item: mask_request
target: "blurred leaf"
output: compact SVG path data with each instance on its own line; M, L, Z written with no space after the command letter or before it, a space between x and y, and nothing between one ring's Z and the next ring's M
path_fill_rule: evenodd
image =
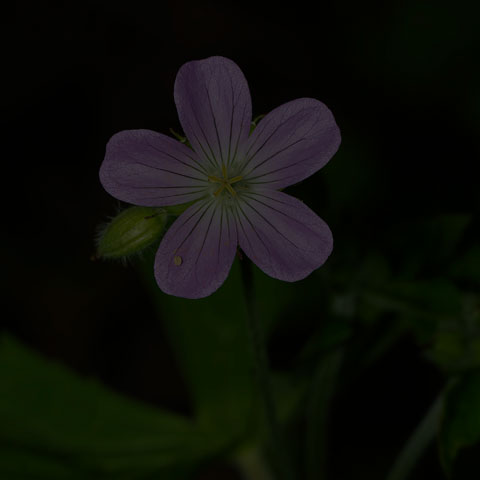
M209 297L197 300L191 300L165 295L158 288L153 278L150 259L142 265L143 275L146 279L180 365L191 394L197 419L202 426L223 443L225 450L242 448L258 448L265 433L257 402L258 398L253 373L253 360L246 320L247 314L238 258L236 259L227 280L219 290ZM314 277L296 285L279 282L267 276L253 265L253 276L255 300L259 318L267 336L293 301L310 300L314 305L319 296L312 295L312 289L319 286ZM303 378L299 380L290 375L272 371L273 388L281 422L286 424L302 398L306 385Z
M404 322L392 319L388 320L366 329L359 335L355 339L355 343L350 346L348 368L344 373L342 380L347 382L355 378L364 370L368 368L373 364L378 361L404 336L407 331L406 325Z
M448 385L440 394L430 407L421 421L411 435L400 452L387 476L387 480L405 480L409 477L416 464L432 441L437 436L441 417L444 409L445 397L445 392L448 388Z
M389 235L387 242L393 249L392 253L399 265L399 272L405 280L413 279L432 271L436 272L439 276L445 274L446 268L456 257L460 242L472 220L472 216L468 214L447 214L414 221L402 222L395 225Z
M280 421L286 424L291 420L292 416L296 414L299 407L302 401L309 384L310 379L303 376L292 374L292 372L275 372L272 376L272 385L276 402L278 409L277 413Z
M350 324L343 318L333 316L325 321L318 330L307 343L301 353L299 358L300 362L314 362L315 364L321 361L321 357L337 348L346 342L352 334L353 330Z
M441 428L439 443L440 452L442 463L448 475L451 474L456 459L460 451L465 448L480 443L480 371L476 371L466 375L457 382L452 388L447 395L445 412Z
M466 339L458 332L453 332L439 331L434 338L435 345L428 353L428 357L438 365L445 371L452 373L464 370L480 367L480 338L475 338L470 340Z
M376 252L366 254L352 270L352 263L353 259L345 265L341 271L335 275L335 282L338 290L330 295L330 308L332 315L348 319L352 322L359 320L367 324L371 325L379 320L384 310L383 308L379 308L371 302L365 302L362 295L366 291L383 287L389 280L391 276L390 268L387 259L382 255Z
M274 480L273 475L265 461L264 456L258 446L252 446L251 445L236 452L232 458L232 462L235 464L239 471L242 479L263 480Z
M252 265L254 277L254 287L256 292L257 300L258 317L260 318L264 327L267 338L269 332L274 328L279 319L287 309L294 305L298 308L299 304L304 304L308 301L316 301L311 294L311 289L319 285L312 279L307 279L297 283L281 282L263 273L256 265Z
M227 444L233 442L246 433L248 426L252 422L254 395L253 380L251 372L251 354L245 319L246 311L239 269L236 261L225 284L213 295L204 299L192 300L170 296L162 293L154 281L152 267L153 261L147 260L142 267L147 281L184 375L194 402L197 419L202 426L215 434Z
M480 286L480 245L475 245L456 261L454 263L451 268L451 272L455 279L466 281L468 281L477 286Z
M354 269L355 280L359 286L363 286L367 285L372 286L383 286L387 280L388 281L391 276L390 267L386 258L386 257L376 252L367 255L358 267Z
M399 304L403 302L405 306L410 305L411 309L406 308L403 310L414 315L439 316L448 316L458 314L461 310L461 300L459 291L451 282L441 279L432 279L427 281L403 282L392 282L386 286L385 291L390 293L398 300Z
M375 289L367 289L361 292L361 297L363 301L387 312L395 313L400 321L406 322L415 334L420 343L431 343L433 337L440 322L455 322L460 317L462 310L461 296L459 291L452 283L442 279L435 279L430 281L402 282L398 281L386 283L383 288Z
M457 247L472 219L472 215L468 214L447 214L435 217L425 222L425 229L426 237L422 238L422 242L428 250L435 254L439 259L443 259L454 254Z
M214 440L185 418L123 397L110 391L95 380L78 377L66 367L48 360L26 348L11 337L4 336L0 344L0 478L77 478L74 474L83 472L82 478L95 478L96 474L104 478L143 478L146 474L185 467L211 454L219 447Z
M65 465L65 459L56 457L55 455L47 456L45 453L36 451L33 449L26 449L22 450L19 446L11 447L2 444L0 447L0 472L1 478L5 480L16 479L49 479L53 480L60 479L80 479L84 478L85 473L76 471L72 465Z
M439 322L433 338L433 346L427 353L430 359L436 363L445 371L452 373L457 373L463 370L469 370L480 367L480 297L472 294L464 294L462 301L462 311L449 321Z

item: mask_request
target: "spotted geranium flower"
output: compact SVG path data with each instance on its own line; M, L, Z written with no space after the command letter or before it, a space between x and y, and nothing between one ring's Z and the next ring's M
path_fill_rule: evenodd
M231 60L221 57L211 57L204 60L188 62L181 67L175 80L174 97L181 125L192 148L168 136L148 130L133 130L116 133L108 143L100 174L102 185L113 197L135 205L158 207L194 202L176 220L164 235L155 258L155 278L160 288L166 293L182 297L197 298L208 296L222 285L232 265L238 245L257 266L270 276L285 281L301 280L324 263L331 252L333 243L332 235L328 225L303 203L279 190L305 179L324 166L336 151L340 143L340 134L331 111L320 101L309 98L298 99L284 104L267 114L251 134L251 99L247 82L239 67Z

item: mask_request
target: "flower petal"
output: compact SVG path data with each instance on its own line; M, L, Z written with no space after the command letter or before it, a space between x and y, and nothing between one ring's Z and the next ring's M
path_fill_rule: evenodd
M223 205L216 198L198 202L191 206L174 222L165 235L158 250L155 261L155 278L160 288L166 293L180 297L197 298L208 296L220 287L227 277L236 253L237 241L236 222Z
M223 57L215 56L203 60L188 62L181 67L176 78L174 90L174 96L180 121L186 135L198 155L203 157L205 165L216 171L222 163L226 165L234 163L240 157L249 133L251 118L251 98L247 82L240 68L232 61Z
M252 184L257 184L279 189L296 183L308 177L325 165L338 149L340 142L340 133L333 116L329 109L321 102L314 99L304 98L289 102L275 109L262 119L248 140L244 167L241 175Z
M302 279L324 263L332 251L333 243L332 235L328 225L302 202L284 193L268 189L260 189L239 195L237 213L237 228L240 246L247 256L260 268L271 277L286 281L296 281Z
M196 154L189 148L174 139L159 133L148 130L129 130L117 133L109 141L106 148L106 154L100 170L100 180L105 190L117 199L140 206L163 206L180 204L195 200L204 195L205 190L208 186L208 177Z

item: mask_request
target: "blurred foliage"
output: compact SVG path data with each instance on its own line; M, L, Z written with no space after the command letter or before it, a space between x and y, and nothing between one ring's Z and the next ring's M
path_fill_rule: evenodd
M404 337L414 339L424 356L448 378L457 379L448 393L442 417L430 416L419 442L414 435L403 451L413 465L422 452L416 451L414 459L409 453L419 445L426 449L430 436L438 434L442 462L447 473L453 472L458 453L480 441L480 313L478 247L467 234L473 219L467 215L446 215L419 223L397 225L385 233L384 250L360 255L348 250L304 281L293 284L279 282L254 269L255 290L261 292L258 310L269 339L275 393L282 422L290 434L288 439L298 470L306 478L323 477L328 470L327 455L330 411L333 399ZM229 458L249 478L260 473L264 479L270 476L261 448L265 435L252 376L252 360L245 323L246 314L238 262L237 258L225 285L212 297L194 301L164 295L158 290L153 277L153 250L137 261L139 275L149 291L177 358L193 407L192 420L115 394L95 380L80 377L64 367L40 356L7 335L0 344L0 479L23 478L147 478L189 479L206 463L216 458ZM361 258L353 269L347 258L351 255ZM468 245L459 254L462 241ZM398 229L404 233L400 243Z
M182 478L194 463L216 450L216 439L186 418L127 399L108 390L95 380L79 377L68 369L42 357L8 336L3 336L0 345L0 478L7 480L21 478L44 479L83 478L148 478L152 472L168 472L168 478Z
M176 71L184 61L220 53L236 60L251 83L254 105L261 113L300 95L322 99L333 111L343 134L341 149L317 176L290 188L331 226L336 244L329 262L305 280L291 284L271 279L255 268L258 309L267 337L278 409L301 479L331 473L325 458L351 467L352 475L333 474L330 478L381 479L398 456L427 446L415 436L419 431L436 437L440 460L434 458L454 480L480 479L480 240L478 175L480 100L478 2L405 2L323 2L321 18L287 3L274 6L226 3L158 2L150 9L122 2L86 2L80 6L67 2L52 7L36 1L7 4L4 26L7 87L5 121L7 178L18 179L15 206L5 209L7 267L4 277L11 303L3 317L6 327L43 351L49 341L62 359L71 345L80 346L75 332L94 335L106 311L111 315L102 348L141 325L137 315L152 314L152 308L128 308L117 330L117 316L127 302L116 296L122 285L121 265L108 265L108 272L86 261L92 249L90 234L111 201L98 183L98 169L108 136L123 129L143 127L165 132L176 117L171 91ZM186 384L193 410L192 419L126 397L47 358L2 331L0 338L0 479L172 479L207 478L203 469L218 460L234 462L249 480L271 480L264 450L264 432L251 373L251 357L244 324L245 312L237 260L224 286L209 298L193 302L163 295L154 283L150 251L138 261L140 284L147 287ZM359 398L369 386L368 401L386 412L357 425L348 414L371 415ZM375 403L391 382L409 390L390 404ZM402 379L379 367L393 353ZM442 408L421 419L435 398L442 398ZM147 372L145 380L169 387L169 381ZM433 478L429 472L410 470L411 480ZM418 407L418 418L407 419L409 399ZM115 344L127 365L134 351ZM111 298L112 310L97 308L109 302L96 296ZM173 218L185 206L168 207ZM398 418L408 432L398 430L393 427ZM373 369L375 386L365 382ZM412 373L412 364L428 369ZM434 386L422 390L415 381ZM374 430L383 421L386 430Z
M90 478L149 478L154 473L168 479L183 478L201 465L208 458L230 450L256 428L257 418L252 382L250 353L244 317L245 311L240 280L235 267L223 289L213 298L192 302L160 294L153 278L151 257L143 261L147 285L151 288L188 385L194 406L194 420L188 419L126 399L109 391L93 380L79 378L67 369L36 355L7 336L0 345L0 418L1 428L0 478L28 478L29 472L36 478L82 478Z
M476 444L480 444L480 372L479 370L467 374L457 381L448 393L447 402L442 423L439 442L442 462L447 472L451 474L454 468L454 463L461 450ZM478 477L478 470L471 472L471 479ZM478 466L478 455L475 462Z
M246 314L242 287L237 265L233 269L223 288L212 297L198 300L191 300L170 296L160 292L153 276L153 257L142 263L143 274L162 319L184 375L189 386L197 420L204 427L215 431L227 441L233 442L237 437L245 434L252 420L252 410L254 399L251 372L251 359L247 333L244 319Z

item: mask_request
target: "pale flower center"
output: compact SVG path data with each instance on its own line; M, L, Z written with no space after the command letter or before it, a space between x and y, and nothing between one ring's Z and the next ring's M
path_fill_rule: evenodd
M208 181L219 184L219 188L214 192L214 195L217 196L221 194L225 189L233 196L238 195L232 186L233 184L242 180L243 176L235 176L229 179L225 165L222 164L222 178L212 175L208 176Z

